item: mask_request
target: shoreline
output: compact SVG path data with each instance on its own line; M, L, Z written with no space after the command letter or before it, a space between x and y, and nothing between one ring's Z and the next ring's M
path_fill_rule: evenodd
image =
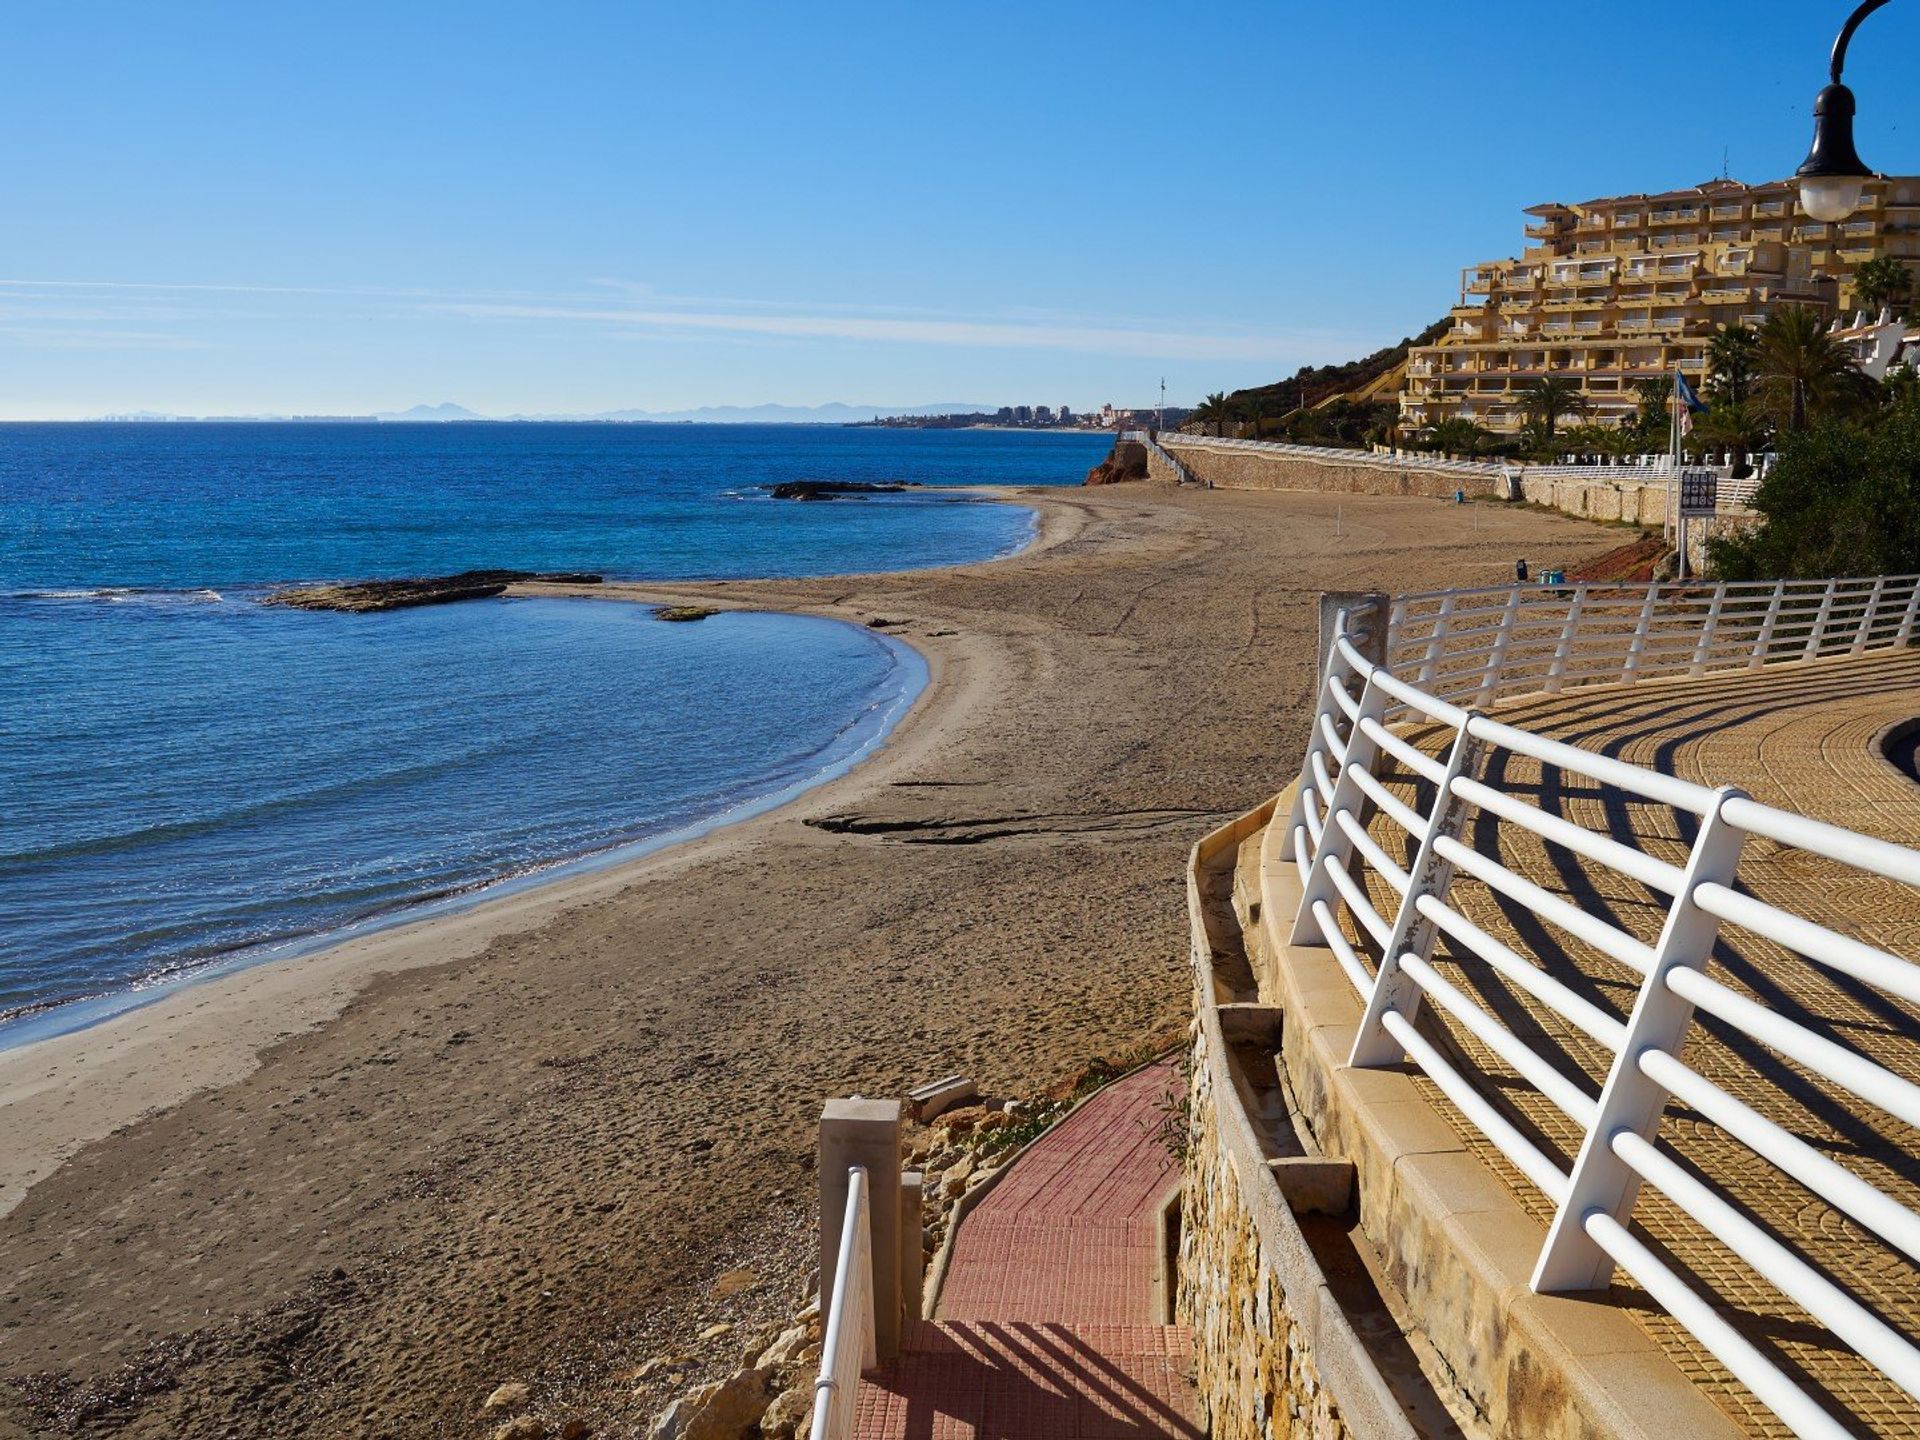
M878 754L780 809L631 863L192 989L110 1024L0 1058L11 1091L2 1157L16 1168L67 1153L0 1222L0 1383L0 1420L0 1436L109 1430L133 1440L242 1433L468 1434L496 1385L524 1380L543 1415L583 1417L595 1433L644 1433L672 1390L737 1369L742 1337L790 1314L813 1248L817 1115L826 1096L895 1094L937 1075L968 1074L984 1093L1020 1097L1188 1019L1184 861L1193 839L1270 787L1304 738L1320 590L1492 584L1519 552L1571 564L1616 544L1606 528L1520 509L1464 516L1440 500L1191 490L1135 484L1043 490L1048 535L1018 556L969 566L827 580L614 587L617 597L875 619L928 657L929 686ZM648 1357L685 1354L688 1368L641 1377Z
M334 1019L379 974L459 961L504 936L532 929L564 911L698 862L706 844L751 843L732 832L780 819L807 802L838 803L884 781L874 770L951 700L942 677L955 651L928 639L880 633L880 637L915 654L926 673L910 705L886 727L877 743L810 779L665 834L570 858L526 875L498 879L454 895L423 900L338 928L276 943L274 952L213 961L205 970L158 983L148 999L137 990L64 1002L0 1026L0 1112L9 1122L0 1153L0 1219L13 1211L36 1183L85 1146L151 1113L248 1074L266 1047ZM695 586L703 603L718 609L814 615L866 628L860 619L819 606L776 607L713 595L713 586L876 580L932 572L912 569L859 575L747 581L608 581L589 586L521 582L506 594L659 606L684 601ZM1032 512L1029 536L1018 548L978 561L931 570L955 572L1029 556L1063 542L1077 529L1067 514L1035 499L1053 487L1026 488L965 487ZM5 1032L78 1007L110 1006L93 1018L9 1042Z

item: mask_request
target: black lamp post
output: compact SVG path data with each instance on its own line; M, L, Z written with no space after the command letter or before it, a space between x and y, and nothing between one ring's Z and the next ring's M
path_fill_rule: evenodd
M1869 15L1886 4L1889 0L1865 0L1851 15L1836 39L1831 55L1829 84L1821 90L1814 105L1815 129L1809 156L1797 171L1802 205L1813 219L1827 223L1843 220L1859 206L1864 184L1872 173L1856 153L1853 136L1855 103L1852 91L1841 80L1848 46L1859 25Z

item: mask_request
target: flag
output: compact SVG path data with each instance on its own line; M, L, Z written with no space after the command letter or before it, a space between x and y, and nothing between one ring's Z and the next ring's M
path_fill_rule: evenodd
M1679 432L1683 437L1691 434L1693 427L1693 415L1707 408L1681 372L1676 369L1674 376Z

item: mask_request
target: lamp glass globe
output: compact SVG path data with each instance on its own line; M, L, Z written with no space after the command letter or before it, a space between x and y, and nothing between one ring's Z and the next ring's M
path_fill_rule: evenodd
M1828 176L1810 176L1800 179L1800 201L1811 218L1827 224L1844 220L1859 207L1863 191L1864 177Z

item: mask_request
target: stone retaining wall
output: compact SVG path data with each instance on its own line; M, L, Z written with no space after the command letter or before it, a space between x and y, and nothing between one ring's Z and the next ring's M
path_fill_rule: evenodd
M1474 498L1517 498L1579 518L1657 528L1663 525L1668 499L1665 485L1624 478L1618 481L1521 474L1519 497L1507 496L1504 476L1457 474L1398 465L1390 459L1322 460L1290 453L1213 449L1197 438L1162 435L1160 442L1176 453L1197 479L1222 489L1301 490L1348 494L1404 495L1451 499L1459 490ZM1711 536L1733 533L1760 523L1757 514L1722 514L1710 520L1689 521L1689 566L1696 575L1705 567L1705 541ZM1149 471L1157 480L1167 468L1162 462Z
M1210 1436L1217 1440L1413 1440L1414 1431L1340 1308L1270 1170L1235 1086L1220 1016L1211 947L1200 904L1200 871L1262 829L1272 813L1267 805L1204 838L1193 852L1188 877L1196 1003L1192 1048L1177 1301L1178 1318L1194 1332L1197 1380Z
M1474 498L1504 498L1499 475L1454 473L1398 464L1387 458L1357 458L1353 461L1322 460L1292 453L1210 448L1202 441L1163 434L1160 442L1179 457L1198 479L1216 488L1252 490L1304 490L1330 493L1403 495L1450 499L1460 490Z

